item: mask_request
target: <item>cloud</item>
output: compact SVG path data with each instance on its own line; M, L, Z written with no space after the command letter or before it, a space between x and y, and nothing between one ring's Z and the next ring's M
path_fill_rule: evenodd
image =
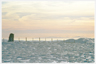
M2 15L6 15L8 13L6 12L2 12Z
M29 1L14 1L14 2L7 2L7 3L5 3L3 2L2 4L4 4L2 5L2 29L3 29L3 32L5 34L6 32L10 32L12 31L16 33L19 33L19 32L25 32L27 35L29 31L31 33L32 32L32 33L38 33L39 36L41 33L47 33L46 38L48 35L51 36L51 35L54 36L56 35L57 36L58 35L59 36L59 34L60 34L60 36L63 36L61 35L63 33L64 36L64 33L72 33L71 35L73 36L73 35L78 36L78 34L75 35L74 33L79 33L80 34L82 33L83 35L82 36L86 33L90 34L89 36L92 36L92 33L94 34L93 30L94 31L94 11L95 11L95 2L94 1L71 1L71 2L69 2L67 1L65 2L65 1L56 1L54 2L54 1L52 1L50 2L50 1L30 1L30 2ZM22 33L22 36L24 35L24 33ZM9 30L9 31L5 31L5 30ZM54 35L52 35L52 32ZM9 30L10 28L11 30ZM68 34L66 36L67 36ZM42 35L42 36L44 36ZM48 33L49 33L49 34ZM50 33L51 33L51 34ZM55 33L55 34L54 33ZM60 34L61 33L61 34ZM45 35L45 34L44 34ZM56 35L57 34L57 35ZM73 34L73 35L72 34ZM35 35L34 35L35 36ZM85 36L86 36L86 35Z
M7 3L9 3L4 1L2 3L3 5Z
M26 12L27 13L23 12L18 12L16 13L21 19L24 15L25 16L33 14L29 12L30 13Z
M87 1L89 2L83 1L83 2L81 1L77 2L79 1L70 2L60 1L56 1L54 4L54 1L50 2L51 1L34 1L30 2L26 1L28 2L24 1L23 2L21 1L17 1L13 2L7 2L6 4L2 5L2 7L3 19L14 18L16 17L14 16L18 16L19 18L17 19L20 19L25 16L27 16L33 19L37 20L46 19L44 20L51 19L59 19L59 20L65 17L70 17L68 18L74 19L78 18L78 19L82 17L94 17L94 9L95 11L94 6L95 5L94 1ZM6 14L8 15L3 15ZM34 17L32 16L35 15Z
M84 1L81 1L77 2L79 1L74 2L70 3L72 4L60 1L58 2L57 0L54 4L54 0L53 2L47 1L34 1L30 2L26 1L28 2L24 1L26 2L22 1L24 2L20 1L18 2L9 2L5 5L2 6L3 11L8 11L8 12L12 11L17 12L32 12L37 13L37 12L41 13L54 14L59 14L72 15L73 16L75 12L75 15L79 15L77 14L81 15L86 14L87 15L94 14L94 11L93 13L95 2L93 1L86 1L88 2Z

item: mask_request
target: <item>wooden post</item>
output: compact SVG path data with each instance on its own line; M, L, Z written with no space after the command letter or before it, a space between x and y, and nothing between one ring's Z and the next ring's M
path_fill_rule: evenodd
M57 41L58 43L58 38Z
M53 38L51 38L51 43L53 40Z
M20 38L18 38L18 39L20 43Z
M34 41L34 38L32 38L32 41Z
M40 36L39 38L39 43L40 41Z
M46 39L45 37L45 41L46 43Z
M25 40L27 41L27 36Z

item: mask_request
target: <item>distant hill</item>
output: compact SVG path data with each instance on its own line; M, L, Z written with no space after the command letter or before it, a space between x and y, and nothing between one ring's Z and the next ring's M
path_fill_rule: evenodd
M67 43L94 43L94 38L80 38L76 40L74 39L70 39L64 41Z
M76 41L73 39L69 39L64 41L67 43L74 43Z

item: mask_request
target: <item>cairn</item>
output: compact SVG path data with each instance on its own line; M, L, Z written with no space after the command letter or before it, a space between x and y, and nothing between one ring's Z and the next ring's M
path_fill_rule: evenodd
M14 34L12 33L10 33L8 42L13 42L14 40Z

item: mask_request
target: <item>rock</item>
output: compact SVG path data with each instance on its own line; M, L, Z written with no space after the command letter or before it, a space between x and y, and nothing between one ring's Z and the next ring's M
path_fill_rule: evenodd
M8 42L10 42L14 41L14 34L12 33L11 32L9 38Z

